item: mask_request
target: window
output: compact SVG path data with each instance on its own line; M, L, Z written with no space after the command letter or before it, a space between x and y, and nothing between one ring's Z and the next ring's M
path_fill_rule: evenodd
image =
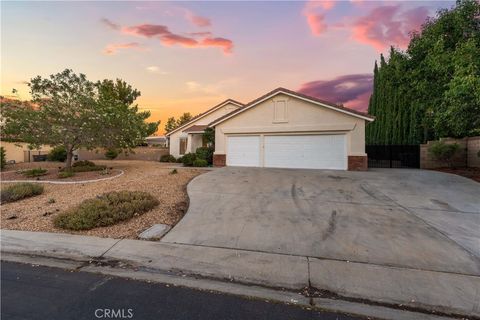
M284 122L288 122L287 115L287 101L285 100L274 100L274 118L273 122L275 123Z
M186 151L187 145L187 138L180 138L179 142L180 144L179 149L180 151L179 150L180 155L184 155Z

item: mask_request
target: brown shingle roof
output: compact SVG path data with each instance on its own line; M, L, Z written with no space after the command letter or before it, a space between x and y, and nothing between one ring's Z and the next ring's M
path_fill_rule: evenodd
M340 105L336 104L310 96L291 90L280 87L265 94L260 97L253 100L242 107L227 114L215 120L208 125L217 124L221 122L225 119L237 113L240 113L249 107L253 105L271 95L282 92L306 99L323 104L338 110L344 111L361 116L366 117L374 121L375 117L363 112L344 107Z
M203 131L209 126L205 125L194 125L182 131L185 132L194 132Z

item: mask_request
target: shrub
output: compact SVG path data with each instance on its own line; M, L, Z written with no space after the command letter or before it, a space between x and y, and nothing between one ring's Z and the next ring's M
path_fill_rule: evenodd
M74 230L86 230L98 227L108 226L123 221L130 219L134 216L142 214L150 210L159 204L158 200L148 193L137 191L122 191L118 192L111 192L103 194L94 198L85 200L76 207L68 210L58 215L54 220L54 225L59 228Z
M6 156L5 149L2 147L0 147L0 169L3 169L6 165Z
M457 143L449 144L448 144L443 141L436 141L430 146L428 150L431 155L435 160L442 161L448 163L449 166L452 167L452 162L453 158L460 148L460 147Z
M59 172L58 174L58 178L62 179L71 177L75 175L75 173L74 172L70 170L66 170L66 171Z
M206 160L208 164L212 164L213 162L213 158L214 148L212 147L201 147L196 149L196 155L197 159L201 159Z
M97 171L101 171L106 169L107 167L104 165L97 165L93 166L80 166L69 168L71 169L63 168L61 171L83 172Z
M175 157L173 155L167 154L169 155L162 155L160 159L160 162L166 162L175 163L177 161Z
M118 150L114 149L108 149L105 153L105 157L110 160L116 159L119 154Z
M183 156L178 158L177 158L176 162L179 163L183 163Z
M80 160L82 161L78 161L73 164L72 167L76 167L93 166L91 167L95 166L95 163L87 160Z
M170 173L171 174L177 174L178 173L177 169L173 169Z
M48 171L47 169L37 168L33 168L35 169L30 169L22 171L23 172L21 173L27 177L36 177L46 175Z
M52 161L65 162L67 158L67 152L64 146L57 146L50 151L47 156L48 161Z
M206 167L208 166L208 162L206 160L202 159L196 159L195 161L194 159L193 166L196 167Z
M44 189L42 185L33 183L19 183L17 184L10 185L1 190L0 198L2 203L12 202L20 200L26 198L38 195L43 193Z
M184 166L193 166L193 162L194 162L196 158L196 154L192 153L187 153L189 154L185 154L182 158L182 163L183 161Z

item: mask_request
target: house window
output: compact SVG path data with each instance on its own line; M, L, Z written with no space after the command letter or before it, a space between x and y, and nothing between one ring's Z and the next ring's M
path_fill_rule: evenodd
M288 122L287 115L287 101L285 100L274 100L274 118L273 122L275 123L284 122Z
M179 150L180 150L179 153L180 155L184 155L186 151L187 145L187 138L180 138L179 143L180 143Z

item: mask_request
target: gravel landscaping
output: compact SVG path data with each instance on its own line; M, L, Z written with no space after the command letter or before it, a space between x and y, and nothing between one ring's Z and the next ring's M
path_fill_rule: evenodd
M95 163L109 167L113 167L113 171L125 171L122 176L109 180L88 183L60 185L44 184L44 190L43 194L16 202L3 204L1 210L1 224L3 229L54 232L64 232L104 237L121 238L136 238L143 231L155 224L175 225L184 214L188 206L188 198L186 192L186 186L192 178L207 171L201 169L187 168L178 169L176 174L170 174L173 164L148 161L138 161L122 160L120 161L95 161ZM53 220L58 214L77 205L84 200L95 197L106 192L123 190L150 192L159 201L159 205L142 215L134 217L130 220L112 226L96 228L86 231L66 231L54 227ZM39 163L26 163L7 167L6 170L14 170L39 167ZM58 169L59 163L41 163L42 168ZM2 182L2 189L10 184Z

